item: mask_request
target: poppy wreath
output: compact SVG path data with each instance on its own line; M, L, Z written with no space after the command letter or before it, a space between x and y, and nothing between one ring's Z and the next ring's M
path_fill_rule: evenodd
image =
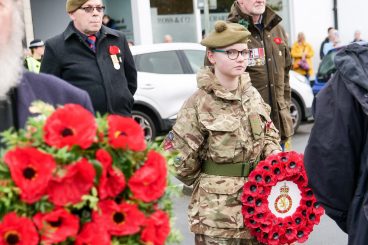
M314 226L320 222L320 217L324 214L324 209L317 201L312 191L308 186L308 181L303 162L303 155L292 151L290 152L282 152L268 157L264 160L258 163L257 167L249 174L248 181L244 185L242 197L242 211L245 226L250 230L252 235L261 243L273 245L282 244L290 244L296 242L301 243L306 241Z
M0 244L32 245L41 244L94 244L98 245L117 244L142 244L161 245L168 241L175 242L175 235L171 235L170 222L172 208L170 192L167 187L168 183L168 169L165 158L154 147L159 148L152 143L148 147L145 141L143 129L133 119L116 115L96 116L79 105L69 104L56 109L41 102L32 104L31 111L41 114L37 117L28 119L25 129L17 131L9 130L2 133L3 142L6 146L0 153Z

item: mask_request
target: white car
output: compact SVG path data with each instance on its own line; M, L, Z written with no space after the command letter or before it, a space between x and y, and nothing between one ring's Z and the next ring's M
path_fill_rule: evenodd
M170 130L176 118L177 113L187 98L197 90L196 73L203 65L206 48L196 43L164 43L159 44L133 46L130 48L134 58L136 67L138 71L138 88L134 96L135 100L132 113L135 120L141 124L145 131L146 139L151 139ZM294 128L297 129L301 121L306 119L311 116L311 109L313 98L312 90L307 79L303 76L291 71L290 74L290 82L292 90L292 100L291 113L293 117Z

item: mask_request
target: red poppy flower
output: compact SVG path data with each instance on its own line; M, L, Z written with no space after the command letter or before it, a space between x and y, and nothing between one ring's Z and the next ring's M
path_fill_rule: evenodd
M54 147L58 148L62 148L66 146L70 148L75 145L77 145L84 149L88 148L92 144L94 140L96 135L97 125L94 119L93 114L79 105L73 104L68 104L63 107L58 109L50 116L47 119L43 129L44 131L44 139L47 144Z
M258 222L262 225L260 225L260 229L264 232L268 233L272 228L271 223L272 225L272 221L268 219L264 219L260 222Z
M61 242L65 241L69 237L74 237L77 235L79 228L79 220L76 216L71 214L64 209L59 208L49 213L37 213L33 218L34 221L38 229L42 235L41 240L42 244L52 244Z
M306 217L309 223L315 225L319 224L321 215L315 213L314 210L310 210L310 208L307 212Z
M275 225L271 231L270 231L268 236L268 240L267 244L272 245L279 245L280 243L280 238L282 237L283 233L283 231L276 226Z
M274 154L270 155L263 161L266 162L271 165L274 165L279 163L280 161L279 154Z
M286 229L285 232L285 237L290 241L294 242L296 238L297 230L291 227L290 227Z
M81 201L81 197L89 192L92 187L95 176L95 170L91 163L90 163L84 158L79 161L73 164L69 165L65 168L65 175L55 177L50 181L48 189L49 200L54 204L58 206L63 206L69 203L77 203Z
M295 212L292 216L292 218L296 227L302 227L306 224L306 220L305 219L301 213L297 211L298 212Z
M13 244L16 245L37 245L39 242L39 236L37 232L36 228L32 221L27 218L22 217L18 217L14 212L12 212L5 215L2 220L0 224L0 244L9 245Z
M117 196L121 192L122 192L126 185L125 175L120 170L112 168L112 159L109 153L103 149L99 149L96 153L96 159L101 162L103 169L99 183L98 190L99 195L100 199L105 199L109 197L113 197Z
M112 55L116 55L120 53L120 50L118 46L112 45L110 46L109 47L109 54Z
M286 172L284 166L281 164L276 164L274 165L273 165L271 170L275 178L279 181L280 181L284 180L286 176Z
M33 203L39 200L45 193L50 180L52 177L52 173L56 167L56 164L53 158L49 155L38 150L34 148L17 148L6 153L4 160L9 167L12 178L16 185L20 188L21 192L20 196L23 201L27 203Z
M77 237L75 244L78 245L83 245L87 244L92 245L110 245L111 241L110 236L106 230L103 226L94 222L89 222L84 225L82 230L78 236Z
M260 226L260 225L257 221L256 222L254 218L249 218L251 219L246 219L245 218L244 223L246 226L247 227L254 229Z
M278 45L280 45L282 43L282 39L280 37L276 37L275 39L274 37L274 42Z
M96 153L96 159L102 164L104 168L108 168L111 167L113 160L111 156L106 150L102 149L98 149Z
M257 169L263 169L265 171L270 171L272 166L273 165L269 162L271 161L264 161L266 160L259 162L257 165Z
M145 202L151 202L156 200L164 194L167 183L167 168L165 159L158 153L151 150L148 154L147 159L144 165L134 173L134 175L129 179L128 185L133 194L134 199L139 199Z
M112 147L116 148L129 149L133 151L143 151L146 147L144 136L144 131L140 126L134 119L117 115L109 115L107 119L108 121L108 132L109 142Z
M314 194L311 188L305 188L301 195L302 195L302 198L306 200L315 200Z
M97 212L93 212L93 221L99 224L102 224L106 228L110 235L119 235L117 236L131 235L139 232L141 226L145 221L145 216L138 208L136 204L130 204L123 202L119 204L111 200L106 200L99 203L99 207L101 210L101 215Z
M161 245L165 244L166 239L170 232L169 217L166 213L160 210L158 210L149 217L146 221L143 229L141 235L141 240L146 244L159 245Z

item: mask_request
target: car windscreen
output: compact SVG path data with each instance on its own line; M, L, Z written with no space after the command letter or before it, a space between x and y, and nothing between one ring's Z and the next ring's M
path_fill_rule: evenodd
M334 58L338 50L333 50L327 54L323 59L320 64L317 75L318 80L320 81L327 82L331 76L336 70L336 68L334 62Z

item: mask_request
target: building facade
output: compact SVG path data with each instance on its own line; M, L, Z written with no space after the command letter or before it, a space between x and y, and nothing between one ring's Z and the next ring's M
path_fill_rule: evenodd
M135 44L146 44L163 42L163 36L170 34L175 42L199 42L202 37L206 22L203 7L205 0L105 0L106 14L110 15L116 22L117 28L125 33L128 40L134 41ZM319 45L326 36L328 27L338 25L342 43L347 43L351 41L355 30L361 30L364 39L368 36L368 26L364 24L365 11L368 7L368 1L362 0L353 0L349 1L337 0L320 1L316 0L301 1L297 0L266 0L283 18L283 25L289 36L290 45L295 42L298 32L304 32L308 41L315 48L314 64L317 68L319 61ZM24 14L26 26L26 39L27 43L35 38L47 39L63 31L70 21L69 17L65 10L66 0L24 0ZM209 11L208 20L211 27L216 20L226 20L229 11L234 0L207 0L209 4ZM338 14L334 17L334 8Z

